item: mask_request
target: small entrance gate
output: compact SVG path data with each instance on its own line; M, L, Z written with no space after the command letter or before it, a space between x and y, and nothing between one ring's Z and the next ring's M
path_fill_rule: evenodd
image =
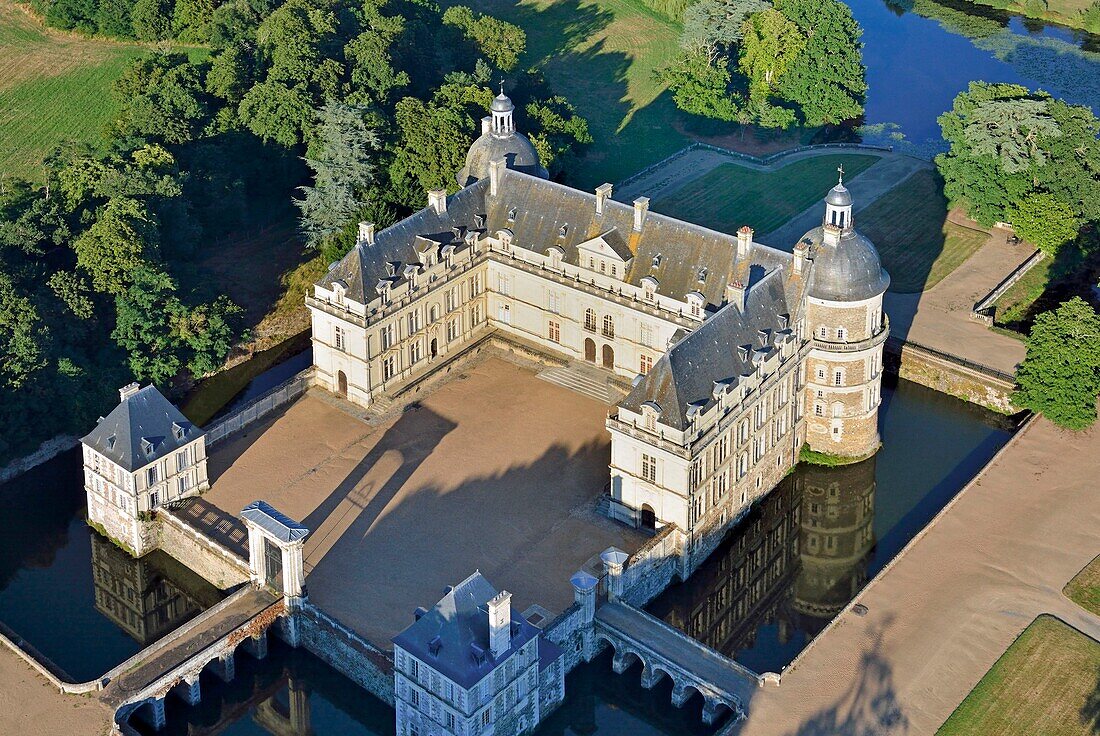
M297 522L282 514L264 501L257 501L244 508L240 514L248 531L250 575L253 585L271 587L288 599L298 599L305 595L303 545L309 530Z

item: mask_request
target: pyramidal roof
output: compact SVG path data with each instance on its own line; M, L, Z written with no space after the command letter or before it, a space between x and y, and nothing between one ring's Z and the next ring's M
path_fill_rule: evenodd
M150 385L130 392L113 411L99 421L96 427L81 440L87 445L130 472L154 462L197 439L205 433L194 425L154 387Z

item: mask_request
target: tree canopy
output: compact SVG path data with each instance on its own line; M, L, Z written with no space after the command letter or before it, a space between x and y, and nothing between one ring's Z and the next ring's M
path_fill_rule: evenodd
M1074 430L1086 429L1096 420L1096 402L1100 387L1100 317L1090 305L1079 297L1074 297L1054 310L1042 313L1036 317L1027 341L1027 354L1016 375L1017 388L1011 399L1016 406L1041 413L1059 426Z

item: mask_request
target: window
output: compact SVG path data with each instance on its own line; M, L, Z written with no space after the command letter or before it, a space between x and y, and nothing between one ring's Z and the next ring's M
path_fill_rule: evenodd
M834 386L843 386L843 371L837 369L834 373Z
M396 355L390 355L383 360L382 365L383 381L389 380L391 378L397 373L397 362Z
M480 304L473 306L471 313L471 325L476 326L483 322L483 316L482 309Z
M438 319L439 313L439 309L437 305L432 305L430 309L429 323L435 323Z
M446 717L446 726L449 731L454 731L456 726L456 721L455 716L452 712L447 712Z
M599 270L601 274L605 274L606 272L606 262L602 260L601 260L599 264Z
M333 329L334 346L338 350L342 351L346 349L345 342L345 338L343 328L336 324Z
M414 688L410 688L410 702L414 707L419 708L419 692Z
M818 335L821 339L825 339L827 336L827 327L823 325L819 327Z
M415 341L409 346L410 365L413 365L419 361L422 357L422 346L419 341Z
M159 470L158 466L154 465L148 468L147 475L147 484L150 486L154 485L159 482Z
M593 309L587 309L585 312L585 320L584 325L585 329L592 332L596 332L596 315Z
M646 323L641 323L639 327L639 341L642 345L651 346L653 338L652 333L652 327Z
M700 316L701 310L700 304L696 301L692 299L690 306L690 312L693 317L697 317Z
M657 418L656 413L651 407L646 407L643 411L645 429L652 432L655 432L657 428Z
M491 706L485 709L482 714L481 718L481 722L482 728L486 728L490 725L491 721L491 713L492 709Z
M510 279L506 276L502 274L498 274L498 291L501 295L510 296Z
M549 291L548 294L548 311L556 314L560 312L561 302L561 296L557 292Z
M824 407L820 404L815 404L814 409L814 415L820 417L824 416Z
M822 381L825 380L825 370L823 366L819 366L816 372L817 378Z
M389 349L394 343L394 331L393 322L383 327L380 332L380 336L381 346L383 350Z
M420 673L420 665L419 661L415 659L410 657L410 676L415 680L419 681Z
M595 270L595 260L591 255L588 259L588 266L589 270Z
M498 311L498 319L505 324L511 324L511 320L510 305L501 303L499 306Z
M648 355L642 354L640 357L640 373L643 375L647 375L652 368L653 362L652 357Z
M555 343L560 343L560 323L552 320L548 322L548 336L549 340Z
M458 303L458 291L457 287L452 287L444 294L444 310L447 312L453 311L456 307Z
M177 491L180 496L184 495L191 487L191 481L190 474L184 474L177 479Z
M846 340L846 331L844 327L839 327L836 332L837 340L842 342Z
M181 450L176 453L176 464L177 472L189 467L192 463L191 454L191 448L188 447Z
M475 274L470 281L470 289L471 297L476 296L482 293L482 279L481 274Z
M416 333L422 327L421 314L419 310L414 310L408 314L408 333L411 335Z
M603 319L603 335L610 338L613 338L615 334L614 323L613 317L610 315L605 315Z
M447 338L448 342L456 340L459 334L459 318L454 318L449 320L447 326Z
M149 494L149 503L150 509L156 508L159 504L159 495L157 491L154 491Z
M641 472L644 479L652 483L656 483L656 460L654 457L647 454L642 454L641 461Z
M654 299L655 291L652 285L648 284L644 285L643 294L644 298L648 301L652 301Z

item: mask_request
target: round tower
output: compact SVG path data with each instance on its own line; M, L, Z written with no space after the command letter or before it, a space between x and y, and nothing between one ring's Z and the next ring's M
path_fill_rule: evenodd
M839 182L826 195L823 225L808 232L801 241L808 249L812 264L809 277L805 327L813 345L805 364L806 378L805 412L807 417L806 440L812 450L849 458L862 458L873 454L880 445L877 417L881 396L882 349L888 333L888 323L882 308L883 296L890 283L873 243L854 229L852 193L843 185L843 170Z
M541 163L538 153L529 139L516 129L514 118L515 106L508 96L504 94L502 85L500 94L493 99L490 108L490 115L482 119L481 135L472 145L468 152L465 165L456 176L459 186L464 187L488 177L489 167L492 162L503 158L509 168L543 178L548 178L548 173Z

